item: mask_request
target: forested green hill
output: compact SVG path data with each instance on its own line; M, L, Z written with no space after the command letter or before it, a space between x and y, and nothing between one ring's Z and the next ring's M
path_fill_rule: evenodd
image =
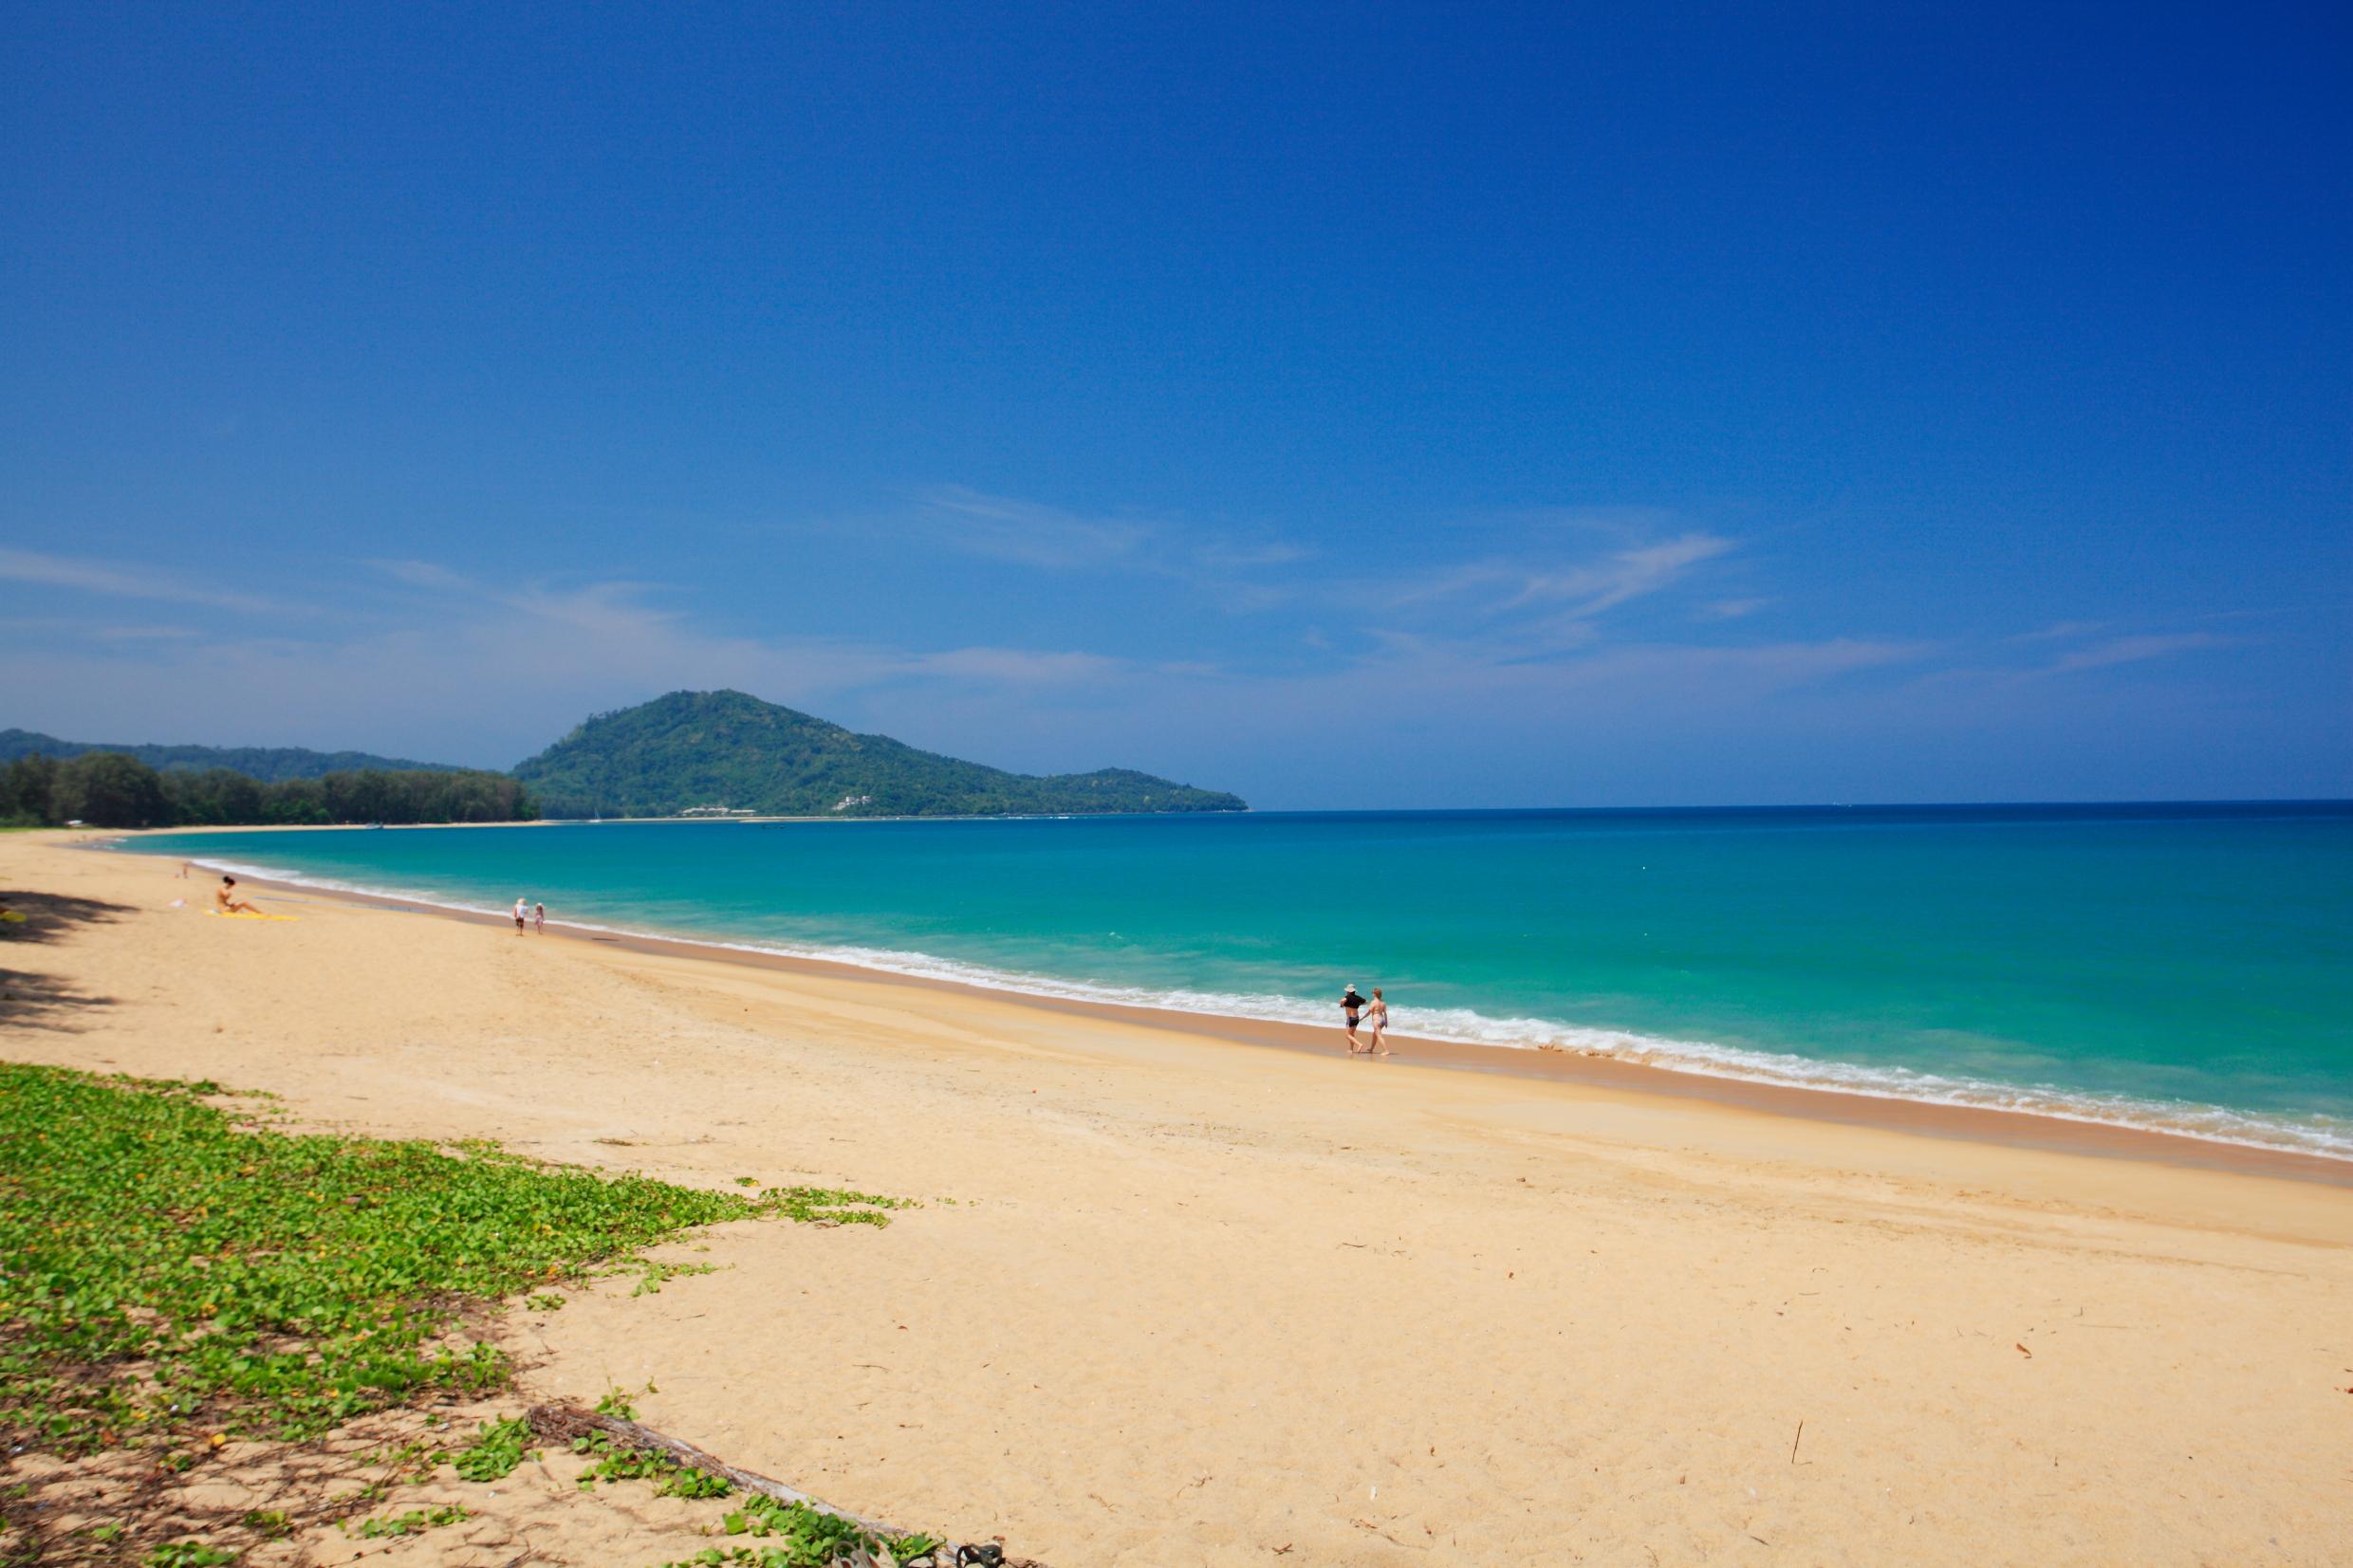
M1242 810L1241 799L1123 769L1043 777L1023 775L923 751L886 737L856 734L843 727L735 692L675 692L633 708L593 717L551 747L514 767L546 816L666 816L698 808L722 807L778 815L973 815Z
M323 752L298 747L225 747L193 745L132 745L72 742L20 729L0 729L0 765L27 756L42 755L64 760L93 752L113 752L128 755L153 768L164 771L200 771L222 767L263 783L323 778L327 774L366 770L458 772L466 770L454 766L388 758L358 751Z

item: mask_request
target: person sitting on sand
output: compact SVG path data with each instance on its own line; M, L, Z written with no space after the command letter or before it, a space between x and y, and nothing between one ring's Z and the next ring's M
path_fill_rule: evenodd
M1345 1037L1350 1054L1359 1054L1362 1047L1358 1036L1359 1016L1365 1004L1365 1000L1351 982L1346 987L1340 1004L1343 1013Z
M1371 1033L1366 1050L1371 1054L1385 1056L1392 1054L1384 1045L1383 1039L1388 1020L1388 1010L1381 988L1377 987L1372 993L1372 999L1365 1011L1365 1024Z
M257 914L262 913L255 905L237 896L235 877L225 875L214 895L217 913Z

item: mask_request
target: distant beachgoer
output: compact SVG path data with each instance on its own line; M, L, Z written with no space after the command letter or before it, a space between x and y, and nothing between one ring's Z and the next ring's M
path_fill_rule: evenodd
M547 917L547 912L544 902L534 903L533 912L534 930L537 933L544 934Z
M1351 982L1347 987L1340 1003L1343 1014L1345 1037L1350 1054L1358 1054L1362 1048L1358 1034L1360 1013L1365 1005L1365 1000Z
M192 869L192 863L183 859L177 873L177 876L182 879L188 878Z
M1376 987L1365 1013L1365 1023L1370 1032L1368 1049L1371 1054L1385 1056L1391 1054L1382 1042L1388 1021L1388 1010L1381 988Z
M520 934L526 931L528 913L527 898L518 896L511 912L515 931Z
M250 902L238 897L236 892L236 881L233 876L224 876L221 884L215 891L214 897L218 912L224 913L261 913L258 908Z

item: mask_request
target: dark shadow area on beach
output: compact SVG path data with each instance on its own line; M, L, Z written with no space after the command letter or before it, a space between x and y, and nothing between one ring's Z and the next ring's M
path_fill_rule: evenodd
M56 942L83 927L114 921L132 912L130 907L101 900L48 893L9 890L0 892L0 916L14 915L15 919L0 918L0 1024L59 1029L73 1027L67 1017L82 1009L112 1005L112 998L92 995L57 977L7 967L10 949Z
M0 951L9 944L38 944L57 941L81 927L110 922L133 913L132 906L65 895L21 890L0 891L0 910L23 916L22 922L0 921Z

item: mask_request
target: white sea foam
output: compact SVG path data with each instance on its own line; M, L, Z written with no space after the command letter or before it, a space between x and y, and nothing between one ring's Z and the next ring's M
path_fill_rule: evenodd
M2023 1086L1895 1067L1852 1063L1529 1018L1498 1018L1463 1008L1417 1008L1401 1014L1395 1036L1500 1048L1570 1052L1680 1073L1898 1100L2010 1112L2180 1135L2232 1145L2353 1161L2353 1124L2326 1116L2294 1119L2193 1103L2162 1101L2045 1086ZM1015 994L1261 1022L1332 1026L1332 1005L1279 995L1121 986L1013 971L913 951L851 945L725 939L678 932L566 920L564 929L826 963ZM504 918L511 907L469 904L437 893L345 882L263 864L197 858L192 864L291 885L398 900L456 912Z

